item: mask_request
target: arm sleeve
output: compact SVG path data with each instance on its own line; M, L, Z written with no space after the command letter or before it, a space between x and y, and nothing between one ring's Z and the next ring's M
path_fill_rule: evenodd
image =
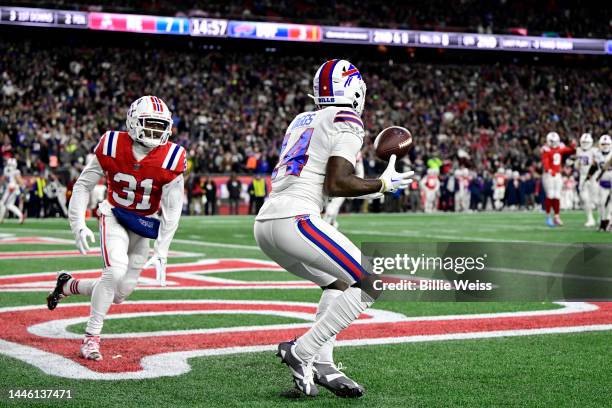
M103 176L104 172L97 158L95 156L86 166L77 180L74 185L72 195L70 201L68 214L70 226L73 233L77 234L80 230L86 226L85 219L85 213L89 202L90 192Z
M155 255L161 258L167 258L170 245L174 235L178 227L180 217L182 212L184 187L184 179L183 175L179 175L171 182L165 185L162 190L161 209L161 218L159 234L154 246Z
M330 156L337 156L345 159L355 166L357 157L362 147L363 139L358 133L346 132L337 133L334 139L334 143L331 150Z

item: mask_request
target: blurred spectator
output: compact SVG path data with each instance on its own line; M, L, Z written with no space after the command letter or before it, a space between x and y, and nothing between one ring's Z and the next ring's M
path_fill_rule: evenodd
M230 214L236 215L239 214L239 210L240 198L242 189L242 185L240 181L236 178L236 174L232 173L227 183L227 187L229 198Z
M262 206L266 197L268 193L267 188L266 181L259 172L257 173L249 186L248 191L250 199L249 208L249 214L257 214Z
M203 189L205 193L206 200L205 205L205 212L204 210L205 215L215 215L217 212L217 187L215 181L208 176L206 176L203 185Z

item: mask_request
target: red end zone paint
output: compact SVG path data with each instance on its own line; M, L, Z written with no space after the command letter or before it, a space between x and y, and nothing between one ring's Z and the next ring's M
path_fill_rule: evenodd
M136 378L145 372L147 377L182 374L185 370L172 374L168 374L174 367L157 364L152 368L143 366L143 359L163 358L164 353L175 353L211 350L211 354L222 354L213 350L233 348L229 352L251 351L258 346L271 346L304 333L307 329L301 325L283 325L279 327L252 326L249 330L227 328L216 332L198 333L194 331L175 332L171 335L145 336L135 333L129 338L103 338L102 347L105 358L102 362L92 362L81 359L78 354L80 341L75 339L41 337L28 331L29 327L52 320L88 316L89 306L65 304L52 313L43 308L6 308L0 310L0 351L8 355L19 346L27 346L29 351L14 356L44 369L46 363L40 358L32 357L34 350L42 351L50 355L58 355L72 361L71 378L94 378L98 374L107 379L120 378ZM548 311L532 312L529 316L507 313L498 317L494 314L476 317L462 316L397 320L384 322L375 317L376 310L372 310L338 336L339 341L357 341L351 344L364 344L381 339L380 343L405 342L420 336L450 336L454 334L469 333L477 337L479 333L501 331L566 328L608 325L602 329L612 330L612 303L594 303L596 310L570 311ZM111 306L111 315L142 312L174 312L199 310L236 312L241 311L291 311L314 314L317 306L287 302L223 301L182 302L178 301L158 302L137 302ZM181 365L181 358L177 357L176 365ZM55 375L66 375L59 370ZM111 358L118 355L123 357L116 359Z
M167 268L167 286L161 289L155 281L155 272L153 268L145 269L140 276L149 281L139 283L138 289L154 289L158 290L185 289L239 289L274 288L312 288L317 286L307 281L275 281L271 282L259 281L246 281L230 280L217 277L207 277L206 273L215 273L251 270L285 271L280 267L270 261L242 259L212 259L201 262L178 264L170 264ZM56 279L56 272L0 276L0 291L47 291L54 287ZM98 279L102 270L72 271L71 274L77 279Z

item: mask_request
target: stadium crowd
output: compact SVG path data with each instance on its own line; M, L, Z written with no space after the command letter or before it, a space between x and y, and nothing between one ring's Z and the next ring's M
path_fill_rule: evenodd
M231 18L249 20L283 21L329 25L354 26L497 33L511 33L535 35L547 33L564 37L591 37L608 38L612 21L612 13L610 8L594 2L563 0L535 1L517 0L463 0L452 2L441 0L420 1L382 2L374 0L362 0L358 2L332 1L326 2L324 6L317 0L241 0L237 1L215 0L194 0L177 2L169 0L111 0L97 3L74 0L8 0L8 4L68 9L165 15L192 16Z
M108 129L124 129L126 108L141 94L154 94L164 99L173 110L175 129L174 141L188 148L190 174L269 174L275 164L285 128L296 113L314 107L307 95L311 90L312 75L321 62L319 58L265 53L210 52L157 49L82 48L62 46L48 47L29 42L4 41L0 46L0 144L3 158L16 157L23 175L59 174L67 185L75 179L100 135ZM386 60L353 61L360 69L368 86L366 109L363 117L368 137L364 149L365 175L379 175L383 163L375 159L371 145L373 137L383 128L395 124L408 126L415 137L415 147L404 161L422 176L428 167L441 167L443 177L460 166L468 167L475 176L486 180L501 166L533 179L540 173L539 148L547 131L556 130L565 141L577 139L586 130L598 135L610 130L612 97L609 91L612 75L608 69L563 68L539 65L433 65Z

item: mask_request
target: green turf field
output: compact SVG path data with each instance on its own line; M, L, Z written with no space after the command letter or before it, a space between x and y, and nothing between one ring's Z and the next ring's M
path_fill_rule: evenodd
M229 407L305 406L430 407L462 406L469 407L514 406L596 407L609 406L612 380L610 368L612 330L575 329L573 333L530 333L473 338L469 324L461 330L451 327L434 338L425 326L418 326L413 335L385 344L358 345L346 344L336 349L336 360L344 363L346 373L365 386L367 393L361 400L342 400L323 389L317 398L295 397L288 369L280 363L269 346L243 332L239 338L246 345L262 344L262 349L227 351L223 354L187 356L189 372L159 378L90 380L65 378L66 369L59 363L53 376L5 351L11 347L0 334L0 406L62 406L87 407L178 406ZM271 282L282 286L302 282L286 272L251 266L236 270L218 271L194 270L190 276L168 273L168 280L181 276L191 279L184 289L171 285L161 290L151 283L135 291L127 304L110 307L123 313L150 313L108 319L104 332L117 338L102 341L102 349L109 371L128 363L130 348L105 353L105 347L145 335L144 348L168 344L162 353L199 350L201 341L213 332L239 330L252 326L278 328L309 324L312 317L297 308L316 306L321 289L306 286L293 289L247 286ZM351 215L339 217L340 229L355 242L431 242L458 241L532 243L525 252L517 255L516 268L524 266L521 259L541 259L571 243L611 243L612 236L583 228L583 213L564 213L565 227L549 229L540 213L510 213L415 215ZM171 249L198 255L170 258L172 265L227 258L266 260L253 239L253 217L189 217L182 220ZM9 327L40 318L43 327L46 320L65 319L65 340L37 338L36 348L44 349L45 344L68 344L64 358L79 363L77 338L88 315L85 297L75 296L65 299L56 311L19 309L19 315L1 314L4 309L44 304L45 291L30 282L19 291L3 291L6 280L0 280L0 324ZM523 312L550 313L563 309L559 304L536 302L440 303L428 302L378 302L373 308L417 319L438 316ZM2 239L36 237L72 239L66 220L29 220L22 227L9 220L0 226L0 255L28 251L74 251L72 244L2 243ZM0 278L14 274L18 280L27 275L63 270L78 271L101 268L100 257L50 256L0 260ZM72 400L10 400L7 393L12 389L72 389ZM218 302L230 310L187 310L185 300L205 304ZM190 285L202 281L223 285L233 283L245 284L247 288L201 288ZM230 306L241 301L257 302L253 309L238 311ZM163 343L163 333L188 339L186 343ZM149 310L153 301L163 304L163 313ZM548 317L530 317L537 329ZM268 303L281 302L279 308L267 310ZM231 340L225 340L224 348L235 347ZM92 363L86 363L87 368L97 373ZM602 274L611 278L612 269ZM28 334L24 331L9 341ZM89 227L98 231L94 220ZM481 320L473 319L475 328Z

